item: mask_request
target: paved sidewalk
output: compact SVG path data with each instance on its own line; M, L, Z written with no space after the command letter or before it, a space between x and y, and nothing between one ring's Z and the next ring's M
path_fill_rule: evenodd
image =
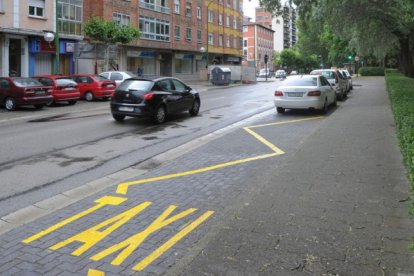
M257 191L248 203L240 204L241 208L226 216L233 218L223 222L215 234L205 238L206 247L170 271L169 275L373 275L414 275L414 254L408 250L414 233L413 220L408 217L409 186L396 139L394 125L383 78L369 78L356 81L364 87L357 91L322 123L319 130L306 139L295 154L290 156L281 168L276 167L269 173L258 169L253 183L266 183L264 188Z

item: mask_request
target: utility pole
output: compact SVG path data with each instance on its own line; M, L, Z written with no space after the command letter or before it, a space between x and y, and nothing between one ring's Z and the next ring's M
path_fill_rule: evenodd
M60 73L59 63L60 63L59 59L60 55L59 46L59 28L58 9L58 0L56 0L55 3L55 23L56 27L55 34L55 56L56 54L55 63L55 75L59 75Z

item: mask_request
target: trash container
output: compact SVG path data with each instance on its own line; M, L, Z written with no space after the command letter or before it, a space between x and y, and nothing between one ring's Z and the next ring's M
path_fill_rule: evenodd
M212 74L211 79L211 83L215 85L229 85L231 81L231 70L230 68L216 67L212 69L211 74Z

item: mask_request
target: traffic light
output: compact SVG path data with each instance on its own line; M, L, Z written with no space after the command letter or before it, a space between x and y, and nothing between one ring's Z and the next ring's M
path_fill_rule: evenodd
M352 60L352 55L348 55L348 60L352 61L350 60Z
M266 53L264 56L264 63L267 64L268 62L268 56Z

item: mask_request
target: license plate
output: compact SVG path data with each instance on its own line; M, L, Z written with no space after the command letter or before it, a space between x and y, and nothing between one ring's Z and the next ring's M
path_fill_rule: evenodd
M40 90L41 91L35 91L35 95L39 96L44 95L45 95L45 92Z
M112 84L107 85L108 88L111 88L115 86Z
M68 87L64 88L64 90L73 90L75 88L71 87Z
M120 108L119 106L119 111L133 112L134 108L132 107L127 107L121 106Z
M303 92L289 92L287 93L288 97L301 97L303 96Z

